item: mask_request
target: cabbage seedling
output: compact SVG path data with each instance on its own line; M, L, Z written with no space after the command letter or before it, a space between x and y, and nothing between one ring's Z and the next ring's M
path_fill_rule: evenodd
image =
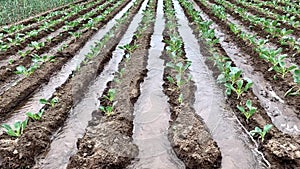
M265 136L270 129L271 129L273 125L269 124L266 124L263 129L263 131L261 128L257 127L255 127L255 129L251 131L250 130L250 135L252 136L256 136L254 135L259 134L262 142L264 141Z
M247 83L245 86L246 87L242 87L244 86L244 79L240 79L236 82L236 86L235 84L227 83L225 85L226 89L226 93L227 95L231 95L232 90L235 91L238 96L237 97L238 100L239 98L243 92L246 92L253 84L253 83L250 79L246 79Z
M181 92L177 100L181 106L182 102L183 104L183 94Z
M25 120L21 122L22 121L15 122L12 128L10 125L6 124L2 124L1 127L5 129L7 134L10 136L17 137L22 136L20 135L24 133L23 132L27 125L28 119L26 118Z
M34 120L40 120L44 112L44 109L43 109L37 113L35 113L27 112L26 115L30 118Z
M40 103L42 104L51 105L51 107L54 107L57 102L58 104L59 100L57 97L55 97L51 99L49 103L45 98L40 99Z
M108 116L112 115L113 113L114 108L117 102L116 100L110 107L110 105L106 106L101 106L98 108L102 111Z
M116 94L116 90L114 89L109 89L108 92L108 94L103 96L103 98L107 99L109 102L113 102L113 101L115 98Z
M246 110L243 106L237 105L237 107L243 114L246 118L247 124L249 119L257 110L257 108L252 106L252 104L250 100L247 100L246 102L246 106L248 109L248 111L246 111Z

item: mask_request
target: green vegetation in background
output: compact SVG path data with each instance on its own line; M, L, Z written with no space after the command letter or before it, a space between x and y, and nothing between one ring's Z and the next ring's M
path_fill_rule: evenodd
M3 25L19 21L29 17L40 13L46 11L75 1L76 0L0 0L0 25Z

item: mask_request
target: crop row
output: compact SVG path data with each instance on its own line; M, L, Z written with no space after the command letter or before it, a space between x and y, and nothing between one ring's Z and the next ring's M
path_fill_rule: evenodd
M300 24L296 17L290 14L286 14L284 15L272 12L268 8L264 8L262 7L263 3L258 3L248 2L241 0L230 1L232 2L235 2L239 7L246 8L253 12L261 14L259 15L261 16L265 16L269 18L277 21L282 24L286 26L290 26L290 28L299 28L299 24Z
M134 13L137 7L133 7L127 11L116 25L111 31L115 31L116 34L109 33L111 42L111 46L105 47L98 49L99 56L91 58L92 60L89 64L83 63L81 69L72 74L69 78L61 87L57 89L52 98L48 100L42 100L40 101L47 104L42 109L44 113L42 115L40 119L30 119L25 131L18 139L10 138L5 135L1 135L1 149L10 145L11 149L4 149L1 153L3 160L2 166L7 167L32 167L35 163L34 159L43 152L48 151L44 148L48 147L51 142L50 138L64 122L67 119L69 111L77 98L76 96L81 94L85 89L85 87L93 80L94 76L100 72L109 58L112 50L118 41L113 41L114 38L120 39L121 33L124 27L119 24L129 21L133 11ZM109 18L117 14L119 10L123 8L129 1L119 1L115 5L115 9L106 17ZM91 30L86 32L87 35L75 42L74 47L79 48L81 47L95 31ZM105 37L96 44L101 44L108 41ZM40 112L36 114L30 113L34 116L39 116ZM24 146L25 142L29 142L32 144ZM7 142L13 143L9 145L3 145ZM15 152L10 152L12 149Z
M29 32L22 33L18 33L12 38L6 38L6 41L3 41L1 44L2 57L6 57L8 55L14 54L18 52L20 50L24 49L29 42L36 41L48 34L63 26L64 30L67 30L77 25L81 22L83 22L94 14L95 14L97 9L91 11L90 10L100 5L104 3L105 5L104 1L93 2L92 6L88 6L88 4L86 7L78 5L77 7L74 7L72 11L66 15L58 19L54 20L47 21L45 22L37 28L32 30ZM88 10L90 15L86 14L83 16L85 17L81 16L81 15L87 12ZM80 16L82 17L79 20L76 18Z
M264 44L267 42L264 40L258 39L254 36L250 35L238 28L234 24L230 24L230 22L225 18L219 15L216 11L212 11L212 16L213 14L218 20L224 24L223 26L231 33L232 37L237 37L245 46L239 44L242 48L251 53L256 57L258 57L263 60L265 66L267 66L267 72L262 72L265 74L271 75L272 79L266 78L272 81L273 85L277 85L279 84L284 87L280 90L286 92L282 94L283 97L288 96L299 96L299 68L295 65L287 65L285 59L287 55L280 55L282 48L276 49L278 50L264 47ZM209 5L206 3L207 8L211 9ZM289 100L293 100L293 98L289 98ZM202 4L206 4L203 1Z
M276 1L263 1L258 0L254 1L257 3L261 3L263 7L265 7L266 9L266 7L271 9L271 10L275 11L280 14L291 14L295 15L298 19L300 18L299 7L299 5L295 3L290 4L286 5L285 5L280 6L279 4L278 6Z
M222 6L212 5L213 10L224 10L222 11L218 11L219 15L224 14L225 14L225 8L232 13L237 15L239 17L244 21L247 22L250 27L256 27L256 30L261 30L266 37L279 46L288 47L289 54L293 56L299 54L300 50L300 38L298 39L297 40L294 36L290 36L293 34L294 30L290 29L282 28L279 21L275 19L267 19L263 17L259 17L248 13L245 8L241 8L236 6L233 4L226 1L220 0L216 0L217 3L222 4ZM223 19L226 16L222 16Z
M195 88L189 68L193 63L189 61L185 52L184 42L182 36L179 32L179 26L178 21L172 0L164 0L164 9L166 21L166 27L164 31L164 43L166 43L162 57L165 61L164 78L164 92L169 98L171 117L170 126L168 130L169 140L178 158L182 160L188 168L216 168L220 166L221 162L221 153L217 143L213 140L211 135L207 129L203 126L205 125L202 119L197 115L193 106L195 96L194 92Z
M71 158L68 168L88 168L91 166L96 166L100 168L124 168L137 156L138 152L137 146L132 142L133 120L133 114L134 104L140 94L140 90L139 87L146 75L146 63L150 39L153 32L157 0L150 0L142 14L143 15L137 29L133 35L131 42L122 46L119 46L125 53L119 65L119 70L115 75L114 79L109 83L106 89L100 98L100 106L98 111L93 112L94 118L88 123L91 124L87 127L87 131L82 139L78 140L78 153L71 157ZM87 151L89 155L86 155Z
M235 81L234 87L241 86L241 91L245 92L239 97L238 93L234 92L229 95L228 102L235 112L237 116L248 130L251 129L250 134L255 138L259 138L260 150L262 150L265 156L271 163L272 167L281 168L280 165L286 166L284 163L290 163L291 167L299 165L299 161L295 155L296 150L294 146L293 152L288 150L289 145L298 145L297 141L297 135L295 138L285 135L275 127L272 127L272 122L263 108L255 97L251 90L242 90L247 88L247 83L242 83L238 86L237 81L241 79L242 73L240 69L234 66L234 64L222 48L214 34L214 30L209 27L212 22L206 21L201 19L200 12L195 10L192 3L185 0L180 0L181 5L185 10L186 14L193 25L194 31L200 38L205 40L211 51L215 63L219 69L220 73L218 78L225 86L227 94L229 86ZM290 144L281 144L284 142L288 142ZM288 162L285 162L284 159L288 159ZM278 159L275 161L271 159Z
M76 42L86 31L91 30L97 31L95 30L99 29L95 26L99 23L103 22L108 14L114 9L114 7L110 7L114 1L111 1L97 7L97 11L101 11L99 15L93 12L86 14L94 17L88 21L93 25L87 27L83 24L86 22L79 22L76 26L68 28L69 29L61 32L55 37L51 39L46 42L33 42L29 45L33 44L34 47L23 55L20 58L9 65L1 68L0 71L1 76L1 80L5 82L10 82L13 77L17 74L23 75L18 78L23 78L21 79L27 78L38 69L39 69L41 65L47 61L55 61L52 57L58 55L61 51L70 47L69 44L75 41ZM52 51L53 54L49 56L49 52L47 55L41 56L41 54L45 53L53 47L60 43L56 49L56 51ZM75 34L71 39L64 43L62 43L64 40L71 36L71 34ZM16 69L16 71L13 70ZM86 21L87 24L87 19Z
M91 1L84 2L81 0L80 0L54 9L49 11L30 18L13 24L4 26L0 28L0 37L5 36L11 35L15 33L22 33L30 30L38 26L44 21L49 20L53 20L59 18L64 15L67 15L70 10L75 7L76 9L76 5L79 4L84 5L90 3Z

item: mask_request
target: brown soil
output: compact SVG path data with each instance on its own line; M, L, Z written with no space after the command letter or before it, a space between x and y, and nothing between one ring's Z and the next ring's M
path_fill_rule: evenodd
M6 26L18 25L22 24L24 25L28 25L32 24L36 22L35 19L36 18L40 17L41 16L46 16L50 13L56 11L63 10L69 8L70 5L74 4L85 3L85 0L77 0L79 1L72 2L68 4L48 10L44 12L38 14L17 22L9 24L6 24ZM1 32L0 30L0 33L4 33L6 32Z
M299 104L300 96L292 96L284 97L285 92L289 90L294 84L292 83L293 79L290 74L287 74L285 78L283 80L280 75L277 75L275 71L268 71L268 70L272 65L264 60L260 58L258 52L255 51L255 47L251 44L249 42L245 41L238 36L236 36L231 32L227 22L221 20L214 16L214 14L205 7L201 5L199 1L199 6L205 13L209 15L212 20L217 23L220 27L224 29L224 33L226 33L229 37L227 41L231 41L236 43L237 46L241 48L244 52L252 56L250 60L248 60L248 63L252 65L255 69L255 71L260 71L264 76L264 78L272 84L273 89L277 95L281 98L285 98L286 103L294 108L295 112L299 118L300 116L300 106ZM273 77L276 75L278 79L276 81ZM257 31L259 30L254 30Z
M131 55L131 58L127 63L124 58L119 65L119 69L125 68L122 77L119 78L119 83L114 81L110 82L104 94L104 96L109 89L116 89L116 96L115 101L117 101L113 114L109 116L98 110L93 112L93 118L89 123L89 125L86 130L87 131L83 138L79 140L77 145L78 149L78 153L70 158L70 162L67 168L124 168L129 165L134 158L138 155L138 147L132 142L133 118L134 105L140 94L140 85L147 73L146 66L147 62L148 50L150 46L150 39L153 32L154 23L152 23L139 39L133 39L131 43L139 44L139 48L134 51ZM105 106L110 104L101 97L101 105Z
M277 46L282 48L283 49L283 53L287 54L288 56L292 56L296 54L298 52L292 48L294 48L292 45L284 46L281 45L280 42L281 37L273 37L270 33L266 32L262 25L259 24L257 25L252 24L249 20L242 19L244 18L239 15L240 14L235 13L233 9L230 9L226 7L223 7L227 10L225 11L232 16L237 20L238 20L243 23L244 26L250 28L251 31L256 32L256 34L265 39L267 39L271 42ZM260 14L258 11L249 9L248 11L254 15L260 16ZM215 0L210 0L211 3L213 3L221 5L221 4L214 1ZM241 5L239 5L235 4L239 7L245 8ZM295 59L296 63L300 63L296 60ZM284 28L282 25L280 28ZM234 1L232 0L229 2ZM293 31L296 32L298 31ZM263 17L262 15L261 17Z
M260 146L259 148L264 154L267 159L271 164L271 168L282 169L288 169L297 168L300 164L300 155L299 157L300 147L299 136L293 136L286 134L284 134L275 127L273 127L266 137L264 143L258 140ZM227 100L230 106L234 111L236 115L248 131L253 130L258 125L261 129L266 124L272 124L272 121L263 108L257 98L252 91L247 91L238 101L236 93L229 96ZM252 100L252 104L258 108L258 112L251 118L249 122L246 122L245 118L239 111L235 105L244 104L248 99ZM217 44L215 47L219 52L221 54L228 57L224 49L222 49L221 45ZM203 11L207 12L214 21L218 23L211 13L209 13L207 9L203 7ZM213 64L209 64L211 69L216 73L214 74L219 74L217 70L211 66ZM199 37L199 35L193 26L194 33ZM206 52L205 55L211 55ZM191 21L191 17L189 17L190 23ZM227 25L223 23L222 25ZM202 44L200 41L200 45ZM234 64L231 66L235 66Z
M62 52L55 53L56 59L55 63L49 62L44 64L32 74L28 77L20 81L17 85L13 86L8 90L3 93L0 99L0 107L1 121L6 116L8 112L19 104L33 92L42 84L48 82L52 74L59 70L63 65L63 64L67 62L69 58L73 57L76 53L85 43L96 31L92 30L84 29L83 34L80 39L71 41L68 48L67 48ZM112 18L117 14L119 10L123 8L130 1L125 1L127 2L120 6L115 10L108 15L105 20L97 25L98 28L101 28L103 26Z
M28 68L31 66L32 62L31 56L35 54L40 55L44 53L46 53L52 48L68 39L70 37L74 39L68 32L73 32L80 31L80 27L85 23L88 21L84 21L75 27L67 31L57 32L58 36L55 36L51 42L45 42L45 46L40 48L39 50L32 49L30 55L29 53L30 56L22 57L14 62L13 64L5 66L0 68L0 87L4 85L17 78L17 75L13 72L15 71L17 66L22 65ZM68 19L68 21L71 21L79 18L75 18L77 17L81 16L76 14L76 17L75 15ZM106 10L104 9L99 11L99 14ZM110 19L108 18L102 22L106 22ZM96 17L98 14L96 14L91 17ZM61 28L63 25L63 21L60 26ZM108 7L112 5L114 3L111 3ZM90 11L86 10L84 11L88 12ZM41 36L41 40L42 38L44 36ZM91 9L93 8L92 6Z
M18 140L4 135L0 135L0 168L8 168L31 167L35 164L36 158L48 149L51 142L51 137L64 123L68 116L68 114L73 105L80 100L82 94L91 81L102 71L105 65L111 57L111 55L122 36L127 25L117 32L109 43L99 52L101 53L98 57L94 57L89 63L85 65L83 64L79 72L74 72L69 78L61 87L57 88L53 96L59 97L59 103L53 107L49 106L45 106L45 113L40 121L30 121L23 135ZM126 1L122 6L124 6L130 1ZM116 11L122 10L120 6ZM74 53L75 45L72 52L70 49L70 52ZM12 144L7 145L8 142Z
M171 117L170 126L168 130L168 136L172 146L178 158L182 160L185 164L187 168L219 168L221 164L221 153L217 144L212 138L211 134L203 121L203 119L196 114L193 106L195 97L194 95L196 88L192 80L185 84L179 89L175 85L171 83L165 78L170 75L175 78L176 72L169 68L165 68L164 77L164 92L169 98ZM162 57L166 63L171 61L164 50ZM164 41L170 39L167 28L164 31ZM179 105L178 98L181 92L183 95L183 103ZM183 63L186 58L184 53L181 60ZM185 80L189 74L187 70L185 73ZM182 51L184 51L184 47L182 47Z
M52 32L49 30L44 30L40 32L39 32L37 36L27 38L17 46L17 45L10 46L5 52L0 52L0 58L7 58L11 55L18 54L16 53L20 50L23 50L29 43L33 41L37 41L48 35L48 34ZM75 14L70 17L69 17L64 21L72 21L76 19L82 15L90 11L97 6L105 3L105 1L104 0L100 0L102 1L98 3L89 8L82 10ZM60 28L65 25L65 22L63 21L55 25L50 28L51 29L56 30ZM78 25L79 26L72 28L76 30L77 29L84 24L88 22L88 20L84 20ZM64 33L68 34L68 32L74 31L71 29L67 31ZM107 7L114 5L112 4L114 3L110 3ZM96 13L95 15L91 16L92 17L93 17L100 14ZM97 12L101 13L106 9Z
M266 14L262 12L261 12L254 8L250 6L246 6L237 2L236 0L228 0L229 2L238 6L239 7L247 9L248 11L254 15L258 15L257 16L265 18L275 20L273 19L277 19L275 18L277 17L269 16ZM300 32L299 28L295 28L292 26L286 23L284 23L280 21L278 23L282 24L279 26L282 30L284 28L294 30L293 34L299 37L300 36ZM262 9L264 9L263 7Z

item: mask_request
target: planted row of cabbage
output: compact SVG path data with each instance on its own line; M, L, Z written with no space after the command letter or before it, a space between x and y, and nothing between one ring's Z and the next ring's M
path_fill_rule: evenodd
M288 164L292 168L300 164L299 158L299 143L297 143L298 136L291 136L283 133L275 127L272 127L272 121L260 104L250 88L251 84L250 82L243 83L243 79L241 70L235 66L235 65L227 55L218 42L219 41L214 34L214 30L210 28L211 22L203 20L201 18L200 12L194 9L193 4L185 0L180 0L180 4L184 8L186 15L191 23L195 34L205 41L209 48L216 66L219 68L220 74L217 79L222 83L225 83L226 92L228 94L228 102L242 123L252 136L256 139L258 138L259 148L264 154L266 158L270 163L269 166L277 168L283 168ZM294 148L290 150L289 145ZM238 92L242 92L241 96Z

